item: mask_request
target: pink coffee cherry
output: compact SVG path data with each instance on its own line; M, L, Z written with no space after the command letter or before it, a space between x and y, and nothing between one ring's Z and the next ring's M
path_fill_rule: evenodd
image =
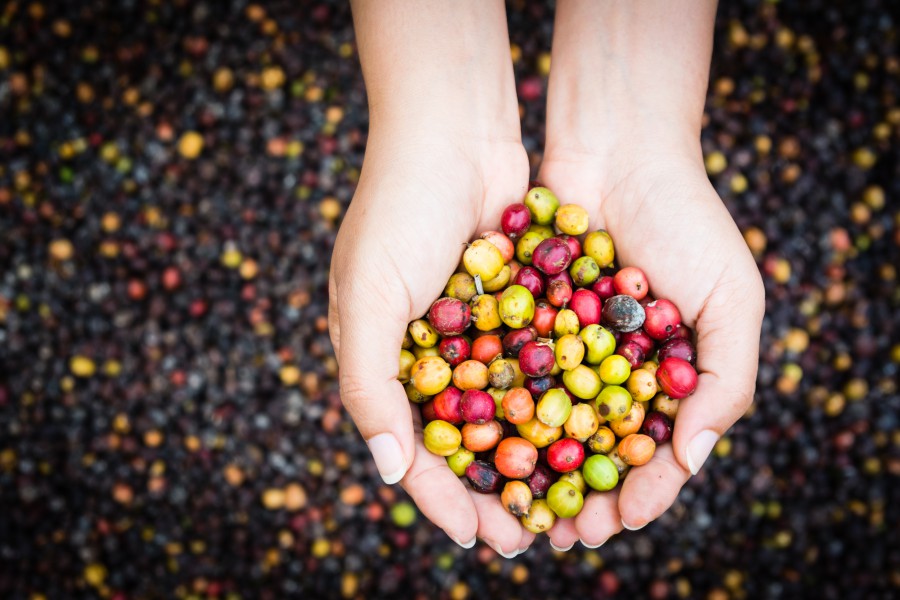
M519 354L519 365L522 372L527 376L536 378L548 375L552 369L555 362L555 357L552 348L548 345L533 341L525 344L522 348Z
M693 366L688 362L679 358L670 357L661 362L657 371L657 380L663 392L672 398L679 399L687 397L695 390L698 380L698 376Z
M681 316L679 310L671 301L664 299L657 299L645 306L646 317L643 326L644 331L651 337L657 340L664 340L674 333L677 326L681 324Z
M492 396L485 391L471 389L466 391L461 395L460 404L463 420L467 423L482 424L495 418L496 406Z
M617 272L614 278L614 286L617 294L623 294L631 296L636 300L640 300L646 297L649 292L649 284L645 275L641 269L634 267L626 267Z
M542 272L548 275L554 275L568 268L572 261L572 254L569 246L564 240L554 237L542 241L534 250L532 258L533 265Z
M453 336L461 334L468 328L471 321L471 310L468 304L456 298L445 297L439 299L432 304L427 315L428 321L441 336Z
M514 240L525 234L531 224L531 217L530 212L524 203L520 203L508 205L503 212L501 218L501 228L505 234Z
M584 328L588 325L593 324L599 324L601 319L601 300L595 293L587 289L579 289L574 292L568 308L574 311L578 317L580 327Z

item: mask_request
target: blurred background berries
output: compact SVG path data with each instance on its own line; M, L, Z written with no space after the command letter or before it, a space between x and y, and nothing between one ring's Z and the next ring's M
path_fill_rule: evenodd
M309 598L639 597L662 598L888 598L900 595L900 285L900 26L892 2L730 2L720 5L703 141L706 168L756 256L768 293L756 406L716 445L713 458L658 522L592 550L553 551L543 542L510 562L481 545L466 553L424 520L398 487L383 487L366 448L340 406L326 321L328 263L337 227L358 179L366 139L367 110L347 3L291 1L257 3L170 0L69 3L13 1L0 6L0 594L9 598ZM508 2L511 40L526 145L535 168L540 161L553 3Z

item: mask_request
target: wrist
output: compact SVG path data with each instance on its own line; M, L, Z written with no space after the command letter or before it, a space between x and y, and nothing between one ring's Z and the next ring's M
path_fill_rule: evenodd
M612 3L560 0L557 9L553 46L547 121L547 153L553 155L589 155L604 162L641 159L646 154L677 154L700 157L699 138L707 85L716 1L676 0L669 2Z
M506 26L504 4L498 1L470 3L427 3L412 9L406 2L391 0L356 0L353 4L354 22L369 102L370 131L376 137L449 137L451 142L473 139L520 138L518 111Z

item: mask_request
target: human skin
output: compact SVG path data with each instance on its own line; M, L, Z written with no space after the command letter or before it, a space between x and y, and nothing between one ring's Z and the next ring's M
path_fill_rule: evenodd
M412 10L401 0L356 0L353 9L358 45L369 97L370 131L361 180L339 233L331 266L329 324L339 364L342 400L373 453L376 464L387 483L401 482L425 515L466 548L479 536L505 557L524 550L535 539L493 497L474 493L450 472L443 458L429 454L422 445L421 422L397 381L397 354L407 323L425 313L457 265L463 244L478 232L496 228L502 208L525 195L529 163L522 147L503 2L427 3ZM641 527L667 509L693 470L699 469L716 439L750 406L755 378L763 300L759 273L735 225L706 178L698 141L708 74L715 3L690 1L634 3L558 0L550 84L546 152L539 178L565 202L579 203L590 211L592 226L607 228L616 242L618 263L644 269L654 295L672 300L698 335L699 382L696 393L681 404L672 444L660 448L650 464L632 469L620 491L589 495L579 517L559 520L549 534L555 548L568 548L578 540L595 547L622 529Z
M589 210L593 226L608 229L616 243L617 264L638 266L647 274L653 297L670 299L680 310L684 322L696 331L699 379L695 393L681 402L671 443L660 447L649 464L632 469L621 487L610 493L589 495L577 518L558 521L549 535L555 548L568 548L578 540L594 548L624 528L641 528L667 510L688 478L699 470L718 438L749 409L754 392L764 300L763 286L757 267L737 227L707 178L699 141L708 78L716 2L695 0L630 2L579 0L559 0L556 14L548 104L546 149L539 179L565 201L579 203Z
M465 243L479 232L495 228L504 207L523 198L530 169L522 143L504 6L501 1L456 3L432 2L415 5L395 0L357 0L352 5L357 41L369 99L370 129L360 181L336 241L331 270L329 324L339 364L342 401L371 450L380 473L388 484L399 481L425 515L459 544L469 548L478 536L506 557L528 546L535 537L502 507L497 497L475 493L451 472L444 458L428 453L422 443L422 425L418 410L412 410L397 376L399 350L408 322L425 314L457 266Z

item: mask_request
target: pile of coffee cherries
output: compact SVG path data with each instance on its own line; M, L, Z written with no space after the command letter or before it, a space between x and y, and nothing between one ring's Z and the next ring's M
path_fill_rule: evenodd
M552 190L533 184L522 202L510 205L502 212L501 231L489 231L467 246L457 273L450 277L443 296L432 304L425 318L411 322L400 355L400 376L410 400L420 405L424 423L424 446L432 453L445 457L450 469L481 493L499 493L503 506L533 532L548 531L558 518L572 518L580 512L588 487L601 493L615 488L632 467L648 463L658 445L669 442L680 399L692 394L697 384L695 344L674 303L652 298L646 275L637 267L614 268L614 243L606 230L589 231L589 215L582 206L561 204Z

